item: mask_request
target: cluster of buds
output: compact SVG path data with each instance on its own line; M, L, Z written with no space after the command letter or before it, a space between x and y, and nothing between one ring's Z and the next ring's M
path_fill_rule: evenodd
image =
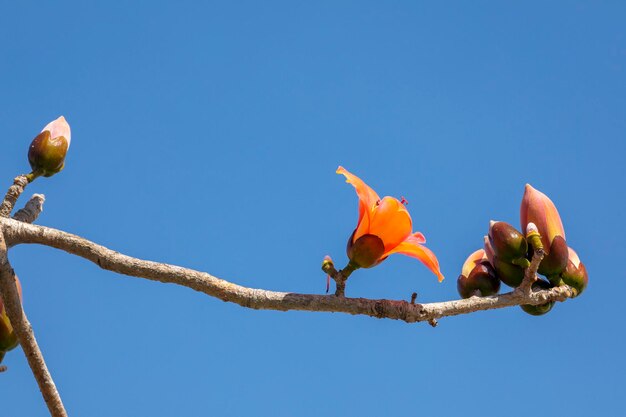
M492 221L489 228L488 235L484 237L484 248L472 253L465 262L457 282L458 293L464 298L472 296L484 296L496 294L499 290L501 282L513 288L518 287L524 279L525 269L529 266L533 253L541 248L545 255L538 268L538 273L545 276L546 280L538 279L532 285L534 292L565 284L571 286L577 296L586 288L588 281L587 271L574 250L567 245L563 226L558 212L552 201L544 194L527 184L520 210L521 225L525 235L508 223ZM549 312L554 303L550 302L539 306L521 306L528 314L541 315Z
M8 317L2 298L0 296L0 364L6 353L16 347L18 343L17 337ZM22 295L21 286L19 279L15 277L19 295L21 300Z

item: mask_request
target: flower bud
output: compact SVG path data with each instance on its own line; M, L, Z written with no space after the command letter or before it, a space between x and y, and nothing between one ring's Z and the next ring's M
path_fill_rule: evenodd
M374 266L386 258L382 258L385 251L384 243L378 236L370 234L365 234L352 243L353 235L349 238L347 246L347 255L353 265L362 268L369 268Z
M496 294L499 290L500 286L500 282L488 261L484 250L480 249L471 254L465 262L463 266L461 274L457 281L457 289L462 298L468 298L474 295L485 296Z
M524 277L524 269L519 266L510 263L502 260L500 260L497 256L493 258L493 266L496 272L497 277L503 282L510 287L515 288L519 286L522 282Z
M567 266L561 274L561 277L564 283L575 289L577 292L576 296L580 295L584 290L588 283L588 275L585 267L574 250L570 248L568 248L569 257Z
M30 146L28 154L29 162L35 176L44 175L42 176L49 177L59 172L64 168L65 158L70 145L71 139L70 127L63 116L62 116L45 126L40 134L35 137Z
M496 256L503 261L512 261L526 256L528 248L526 240L523 234L516 230L514 227L507 223L502 221L496 222L492 221L490 224L488 236L492 247Z
M549 312L553 307L555 303L553 300L544 304L538 305L522 305L520 306L522 310L531 315L538 316L543 315ZM541 279L539 279L533 283L532 288L534 292L551 288L551 284Z
M564 239L566 238L560 216L553 202L544 194L527 184L525 190L520 210L521 229L526 230L529 223L534 223L541 237L544 249L548 254L551 249L552 242L556 236L560 236Z
M569 256L568 247L562 236L556 236L551 243L549 251L539 265L538 272L543 275L548 276L558 275L566 268Z
M0 363L4 354L4 353L16 347L18 343L17 337L7 315L5 307L1 297L0 298ZM19 280L16 276L16 283L18 290L19 295L21 301L22 294L21 289L21 285Z

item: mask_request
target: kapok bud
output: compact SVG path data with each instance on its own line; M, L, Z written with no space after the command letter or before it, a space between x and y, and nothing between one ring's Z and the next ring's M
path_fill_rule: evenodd
M28 156L29 162L35 176L44 175L42 176L49 177L59 172L64 168L65 158L71 142L71 134L69 125L62 116L45 126L41 133L34 138L29 148Z
M553 300L544 304L538 305L522 305L520 306L522 310L531 315L538 316L543 315L549 312L553 307L555 303ZM532 289L534 292L551 288L551 284L541 279L537 279L532 285Z
M474 295L483 296L496 294L499 290L500 286L500 282L496 275L494 270L487 260L484 250L481 249L471 254L463 265L462 272L457 281L457 289L462 298L468 298Z
M524 235L509 224L501 221L497 222L492 221L490 224L488 236L492 247L497 257L504 261L510 261L525 257L528 249L528 246Z
M369 268L376 265L383 260L382 257L385 251L384 243L378 236L370 234L365 234L352 243L352 236L349 238L347 246L347 255L353 265L362 268Z
M526 238L528 243L535 250L539 249L543 249L543 244L541 239L541 235L539 234L537 226L533 222L527 224L526 231Z
M500 259L496 256L493 260L493 266L496 272L497 277L503 282L507 285L513 288L518 287L522 283L524 276L524 269L519 266L513 264L509 262L504 261Z
M487 259L486 253L484 249L479 249L469 255L462 266L461 275L467 277L476 266Z
M0 354L6 352L16 347L18 343L17 337L7 315L5 307L3 302L0 297ZM16 276L16 283L21 300L21 285L19 280ZM0 360L1 363L1 357Z
M575 289L577 292L576 296L580 295L584 290L588 283L588 275L585 267L574 250L568 247L569 256L568 263L565 269L561 274L561 277L564 283Z
M322 270L326 271L328 269L335 266L334 265L334 264L331 257L328 255L326 255L323 260L322 265Z
M560 236L556 236L553 240L549 249L549 252L545 256L539 266L538 271L541 275L549 276L558 275L566 268L569 256L568 247L565 240Z

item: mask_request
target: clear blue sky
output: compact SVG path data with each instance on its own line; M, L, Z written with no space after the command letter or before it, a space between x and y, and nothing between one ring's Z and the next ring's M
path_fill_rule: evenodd
M124 2L5 2L0 11L0 121L1 129L0 180L7 188L14 176L28 169L26 154L30 141L46 123L63 113L73 128L72 144L64 173L34 182L26 193L44 192L48 199L39 223L73 232L134 256L193 267L250 287L323 294L326 279L319 269L324 254L345 263L345 242L356 224L357 202L353 189L334 171L339 164L360 176L382 195L406 196L416 229L424 233L447 278L442 284L418 261L395 255L376 268L355 273L348 283L348 296L406 299L416 290L422 302L456 299L456 279L466 255L481 246L490 218L516 224L525 182L548 194L560 209L569 244L577 250L591 275L588 291L579 298L556 306L548 316L532 317L515 308L440 320L439 327L325 313L253 311L212 299L188 289L109 273L83 260L46 247L17 247L9 254L24 287L24 304L71 416L377 416L384 415L473 416L626 416L626 335L624 330L626 129L626 6L624 2L525 2L523 7L499 2L234 2L146 1ZM6 355L9 372L0 376L0 414L7 417L46 416L46 409L20 349Z

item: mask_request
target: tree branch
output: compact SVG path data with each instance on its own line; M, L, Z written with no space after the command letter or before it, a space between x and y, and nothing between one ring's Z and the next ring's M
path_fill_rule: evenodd
M543 248L538 248L533 251L533 255L531 259L530 265L525 269L524 277L522 282L516 290L526 295L532 293L532 287L533 283L537 280L537 271L541 262L545 255Z
M543 304L549 301L563 301L574 296L572 289L567 286L556 287L549 290L527 293L515 291L500 295L485 297L472 297L468 299L424 304L412 304L406 301L347 298L330 295L303 294L279 292L243 287L218 278L206 273L182 267L138 259L117 252L78 236L47 227L22 223L11 219L0 219L0 226L9 244L13 245L25 243L50 246L87 259L104 269L126 275L144 278L155 281L182 285L227 302L232 302L248 308L284 311L291 310L326 312L337 312L400 320L407 322L430 321L441 317L452 316L483 310L493 309L525 304L536 305Z
M0 291L9 319L25 354L52 417L68 417L63 404L36 340L32 327L22 308L16 283L15 274L8 260L6 243L3 235L0 231Z
M0 217L9 217L13 209L16 202L30 181L28 175L21 175L13 179L14 183L8 190L0 207Z
M45 201L45 196L42 194L34 194L22 209L18 210L13 217L16 220L28 223L34 223L43 210L43 205Z

